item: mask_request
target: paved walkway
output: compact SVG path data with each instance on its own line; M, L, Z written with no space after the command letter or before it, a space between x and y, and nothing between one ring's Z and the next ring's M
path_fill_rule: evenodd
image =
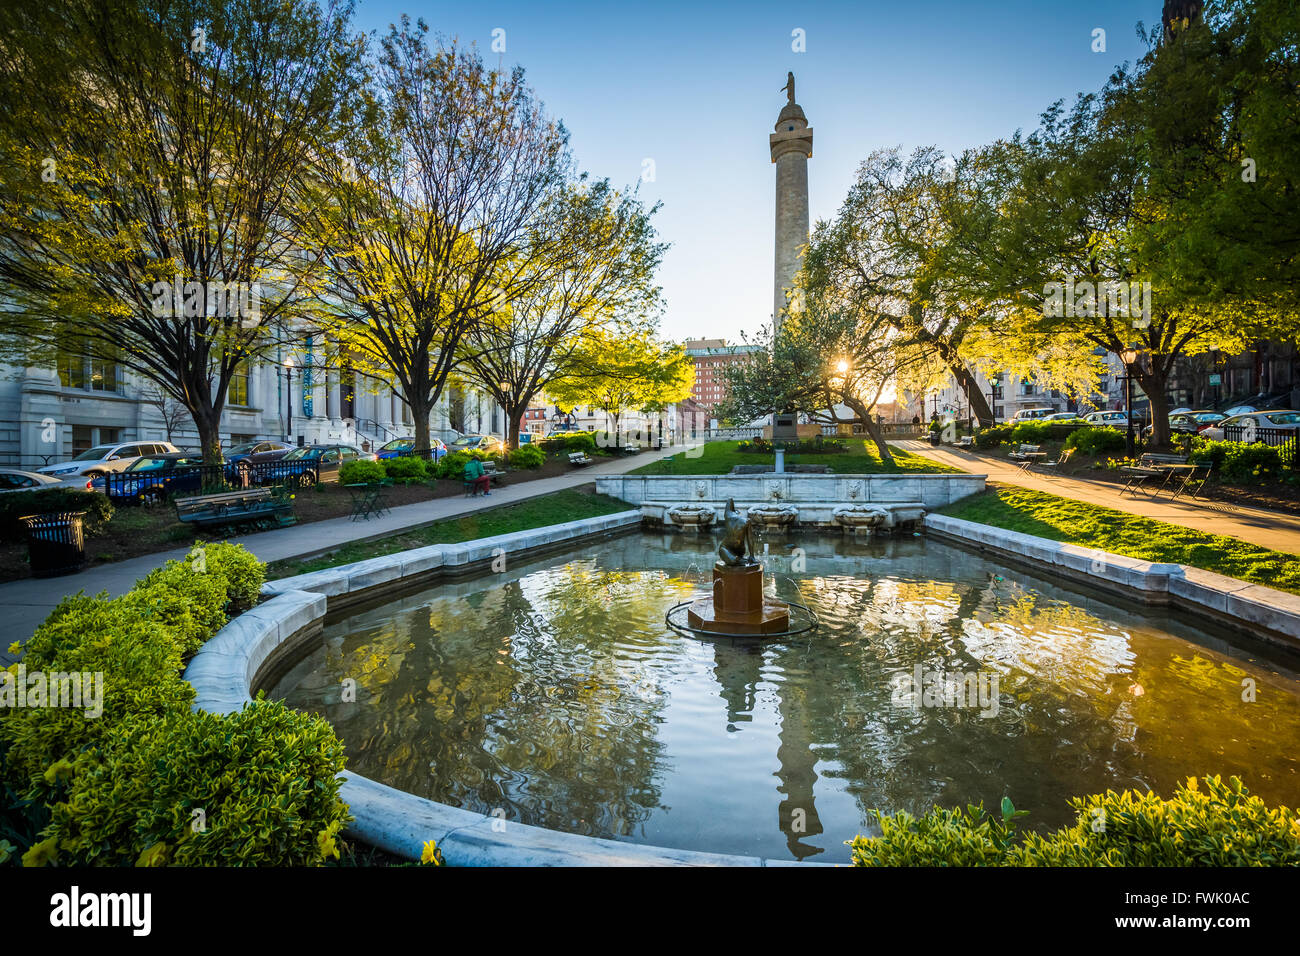
M1066 477L1045 477L1040 471L1023 472L1013 463L948 447L934 448L924 441L905 440L892 443L899 447L971 473L987 474L989 481L1020 486L1214 534L1232 537L1272 550L1300 554L1300 516L1256 507L1223 502L1195 500L1182 497L1170 502L1168 491L1154 500L1144 495L1118 497L1120 486L1108 482Z
M445 519L479 511L590 483L597 474L621 474L664 457L676 448L605 461L555 477L506 484L486 497L467 498L459 495L395 507L387 515L357 522L345 517L324 520L233 538L264 561L306 557L336 549L343 545L389 536ZM7 651L12 641L25 641L65 595L80 590L93 594L103 590L115 596L129 590L134 582L169 559L182 557L189 551L186 547L95 566L75 575L44 579L32 578L0 584L0 619L7 623L0 631L0 667L17 659Z

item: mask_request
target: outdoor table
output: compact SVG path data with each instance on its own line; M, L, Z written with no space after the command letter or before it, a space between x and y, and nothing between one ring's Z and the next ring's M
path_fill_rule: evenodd
M1177 483L1171 496L1171 501L1177 498L1185 490L1188 483L1198 469L1205 466L1189 463L1164 463L1151 466L1164 473L1164 478L1159 487L1153 492L1152 497L1156 496L1175 478L1182 478Z
M383 483L352 483L344 486L348 489L352 497L352 503L351 520L363 519L367 520L372 516L384 514L389 510L383 494L385 486Z
M1020 472L1026 472L1034 464L1048 456L1046 452L1039 451L1037 452L1026 452L1022 454L1023 460L1020 464Z
M1159 469L1152 467L1126 466L1119 470L1128 477L1119 493L1120 498L1128 491L1136 497L1136 492L1149 478L1160 478L1164 476L1164 472Z

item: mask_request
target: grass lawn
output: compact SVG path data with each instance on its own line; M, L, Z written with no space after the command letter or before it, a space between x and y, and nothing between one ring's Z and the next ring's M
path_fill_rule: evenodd
M786 454L786 464L824 464L837 474L912 473L953 473L959 470L896 448L892 449L894 464L884 464L876 452L874 444L862 439L846 439L847 452L830 454ZM630 474L716 475L729 473L734 465L773 465L775 455L739 452L735 441L707 442L702 449L696 449L697 458L681 451L674 456L671 462L658 461L634 469Z
M435 544L450 544L628 510L630 505L616 499L594 493L592 485L584 488L569 489L460 517L446 519L418 529L372 541L349 544L329 554L304 560L289 559L272 562L267 566L267 579L276 579L333 567L353 562Z
M1233 538L1207 533L1053 495L1011 486L999 486L945 508L942 513L953 517L1136 558L1158 562L1180 563L1300 594L1300 556L1264 549Z

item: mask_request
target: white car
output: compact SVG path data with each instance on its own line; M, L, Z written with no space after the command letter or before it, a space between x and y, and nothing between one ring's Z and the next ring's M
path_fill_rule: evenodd
M1300 412L1288 410L1271 410L1230 416L1203 429L1199 434L1205 438L1215 440L1224 440L1230 429L1232 440L1253 441L1256 433L1261 430L1292 431L1300 429Z
M171 444L163 441L131 442L94 446L69 461L40 468L39 473L61 479L68 479L82 475L93 477L123 470L140 456L173 453L181 450Z
M1050 422L1055 421L1072 421L1080 418L1075 412L1060 412L1045 416L1042 420Z
M1110 410L1106 411L1097 411L1088 414L1082 418L1088 425L1097 426L1127 427L1128 418L1127 413L1121 410Z
M78 490L90 490L91 480L79 477L68 480L62 480L51 476L14 468L0 468L0 493L58 488L70 488Z
M1015 412L1009 421L1013 424L1017 424L1029 421L1043 419L1058 412L1054 407L1040 407L1038 408L1027 408L1021 409Z

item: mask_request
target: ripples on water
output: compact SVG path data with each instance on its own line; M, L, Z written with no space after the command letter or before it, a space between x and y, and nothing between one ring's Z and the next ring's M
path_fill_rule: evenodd
M1187 775L1237 774L1271 803L1300 804L1300 708L1295 673L1230 648L1220 638L1156 611L1121 608L932 541L906 539L864 542L798 537L789 541L806 551L806 569L793 574L781 540L773 539L769 588L816 610L822 628L786 642L702 641L680 637L662 624L666 608L701 592L713 564L713 540L636 534L483 578L451 583L351 615L326 627L322 641L280 679L272 694L331 720L346 743L350 770L432 799L526 823L615 839L787 859L848 860L844 841L870 829L867 808L910 811L1011 797L1039 830L1070 823L1069 796L1146 785L1166 796ZM997 675L996 709L909 707L894 682L919 664L924 671ZM357 681L357 702L340 702L344 679ZM1242 702L1243 680L1254 680L1256 701Z

